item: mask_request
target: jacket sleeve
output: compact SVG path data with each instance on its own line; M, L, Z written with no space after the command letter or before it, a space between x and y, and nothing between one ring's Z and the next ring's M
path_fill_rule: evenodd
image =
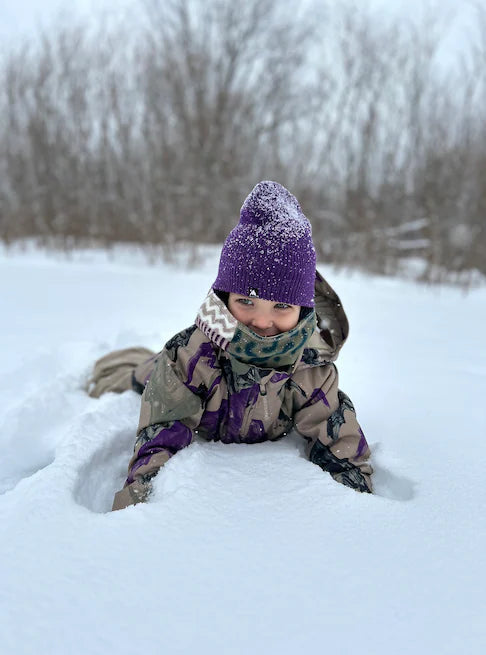
M372 493L371 475L373 471L368 461L370 451L364 435L357 421L354 407L350 399L338 387L338 373L335 365L331 364L323 367L316 367L306 370L307 399L294 415L294 423L298 432L310 442L308 454L310 461L318 465L325 471L329 472L334 479L343 484L362 492Z
M151 481L171 456L192 442L195 428L199 425L204 409L207 387L200 379L199 369L204 370L204 365L197 366L201 359L200 353L191 354L191 347L170 348L166 346L157 359L153 371L142 395L140 419L133 455L128 465L128 476L123 489L116 493L112 510L118 510L132 504L146 501L152 489Z

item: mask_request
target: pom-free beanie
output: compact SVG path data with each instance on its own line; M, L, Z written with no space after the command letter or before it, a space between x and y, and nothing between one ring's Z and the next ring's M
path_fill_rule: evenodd
M242 205L239 222L226 239L221 253L218 275L212 287L217 290L307 307L313 307L316 264L316 255L312 240L312 229L297 200L285 187L273 181L262 181L255 186Z

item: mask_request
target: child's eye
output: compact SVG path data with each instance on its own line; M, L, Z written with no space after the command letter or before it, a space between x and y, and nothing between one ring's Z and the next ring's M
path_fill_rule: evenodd
M291 308L291 305L284 303L276 303L275 306L276 309L283 310Z
M247 298L238 298L236 302L243 305L248 306L254 305L251 299Z

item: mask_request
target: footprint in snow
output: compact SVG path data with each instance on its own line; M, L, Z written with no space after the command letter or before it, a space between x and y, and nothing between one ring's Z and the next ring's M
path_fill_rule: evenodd
M23 480L31 477L51 464L55 459L56 448L67 436L67 425L72 416L77 414L85 402L80 391L66 391L66 379L57 379L47 388L38 387L12 402L0 419L0 433L2 457L2 464L0 472L0 495L12 490Z
M395 473L391 469L392 466L398 468L398 464L387 462L382 462L380 456L381 448L381 444L374 444L370 446L373 454L372 460L372 464L374 471L373 477L374 491L375 495L398 501L408 501L413 499L415 495L415 483L411 480Z
M122 488L126 478L128 463L133 452L140 402L140 397L132 391L119 395L111 393L96 401L97 405L90 415L85 416L75 431L79 434L78 443L78 452L72 465L76 468L76 482L73 489L74 500L79 504L96 513L105 513L111 511L114 496L117 491ZM70 458L70 453L66 451L66 458Z

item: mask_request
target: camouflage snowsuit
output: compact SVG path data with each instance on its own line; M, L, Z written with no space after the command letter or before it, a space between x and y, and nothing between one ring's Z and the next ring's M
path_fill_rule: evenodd
M274 337L260 337L235 319L215 292L211 290L199 311L195 324L174 336L160 352L138 366L126 368L125 377L132 371L132 388L143 393L139 427L125 485L115 496L113 510L146 500L151 488L151 480L170 457L191 443L195 434L226 443L253 443L278 439L294 429L308 441L308 458L340 482L362 492L371 492L372 469L367 460L370 454L367 442L356 419L354 408L350 400L338 387L338 372L333 363L348 334L348 323L338 296L322 277L316 274L315 311L309 310L294 329Z

